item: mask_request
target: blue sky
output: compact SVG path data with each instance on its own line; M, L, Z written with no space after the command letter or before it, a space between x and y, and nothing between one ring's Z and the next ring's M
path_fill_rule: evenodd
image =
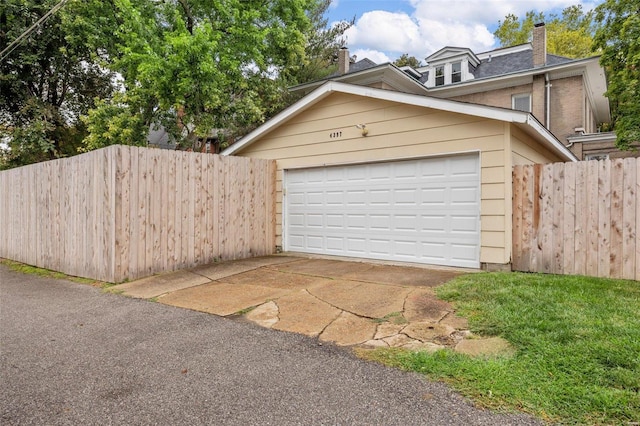
M499 46L493 34L501 20L510 12L522 18L528 10L534 10L548 14L555 13L560 14L563 8L580 3L584 10L590 10L604 0L412 0L333 0L328 13L329 23L356 17L356 24L346 32L347 44L351 54L355 54L359 59L366 57L378 63L396 60L402 53L408 53L423 61L425 57L445 46L469 47L477 53L491 50Z

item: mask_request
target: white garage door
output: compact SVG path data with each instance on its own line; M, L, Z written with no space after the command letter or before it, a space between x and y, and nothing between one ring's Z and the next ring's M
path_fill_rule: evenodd
M285 173L285 250L301 252L466 267L479 267L480 235L480 201L479 156L475 154L451 157L290 170Z

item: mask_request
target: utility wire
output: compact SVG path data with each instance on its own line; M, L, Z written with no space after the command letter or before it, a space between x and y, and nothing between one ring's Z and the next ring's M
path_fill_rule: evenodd
M25 39L50 17L63 7L68 0L62 0L52 8L44 15L18 37L3 50L0 53L0 62L2 61L18 47L21 42Z

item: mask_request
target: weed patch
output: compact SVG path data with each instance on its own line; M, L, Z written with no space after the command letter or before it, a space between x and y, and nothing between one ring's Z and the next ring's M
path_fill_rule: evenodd
M82 284L91 285L97 287L105 288L105 286L109 286L110 284L86 278L70 276L60 272L50 270L29 265L6 259L0 259L0 263L8 267L12 270L24 274L33 275L56 279L62 279Z

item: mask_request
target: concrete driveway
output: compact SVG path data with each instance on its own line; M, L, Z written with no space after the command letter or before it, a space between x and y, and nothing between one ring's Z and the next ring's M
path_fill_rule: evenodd
M433 287L445 283L464 272L458 270L400 266L321 258L307 258L279 255L211 264L192 269L147 278L113 287L112 291L138 298L152 299L164 304L205 312L225 317L244 319L268 328L299 333L344 346L360 345L370 347L400 347L415 350L433 351L447 347L468 354L488 354L509 349L504 342L494 339L471 338L466 319L456 316L452 305L435 298Z

